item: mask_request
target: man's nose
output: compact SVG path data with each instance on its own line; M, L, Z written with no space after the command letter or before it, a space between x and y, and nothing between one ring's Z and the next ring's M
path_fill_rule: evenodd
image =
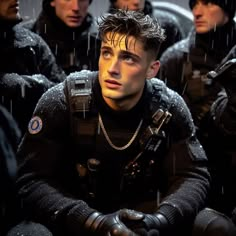
M108 68L108 72L111 74L119 74L120 68L119 60L117 58L113 58L110 63L109 67Z
M203 4L199 3L195 5L192 11L192 12L194 16L194 17L198 17L202 15L203 13Z
M76 11L80 10L80 3L79 2L81 1L77 0L72 0L71 5L72 3L72 10Z

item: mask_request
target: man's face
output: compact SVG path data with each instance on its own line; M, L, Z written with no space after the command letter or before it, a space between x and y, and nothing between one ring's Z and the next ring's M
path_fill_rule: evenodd
M221 26L228 22L228 17L226 13L217 5L213 3L205 3L201 1L198 1L193 8L192 11L194 18L194 22L195 28L197 33L204 33L208 32L213 29L217 26Z
M84 20L88 12L89 2L89 0L54 0L51 2L51 6L55 8L55 12L58 18L62 21L69 27L75 28L80 26Z
M139 40L135 40L133 37L129 37L127 48L125 42L126 38L125 35L118 34L117 33L113 39L111 33L107 33L108 39L106 42L102 41L99 63L99 80L101 87L103 98L109 106L115 110L128 110L134 106L138 101L142 94L146 78L151 78L156 75L159 68L159 61L155 61L155 58L152 57L149 52L143 50L143 44Z
M20 15L19 14L19 0L0 0L0 19L7 20L15 20L19 19Z
M127 9L136 11L139 10L143 10L144 8L145 0L116 0L114 4L115 8L120 9Z

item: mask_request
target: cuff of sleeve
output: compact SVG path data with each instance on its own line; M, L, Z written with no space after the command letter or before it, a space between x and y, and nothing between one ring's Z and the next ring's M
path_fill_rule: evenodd
M67 217L67 225L68 231L76 235L79 235L83 229L83 227L88 217L95 212L95 210L91 208L84 202L81 203L75 206L68 212Z
M158 210L157 213L158 215L158 213L164 216L165 217L169 224L173 226L177 224L181 221L182 217L181 211L176 207L167 203L163 203Z

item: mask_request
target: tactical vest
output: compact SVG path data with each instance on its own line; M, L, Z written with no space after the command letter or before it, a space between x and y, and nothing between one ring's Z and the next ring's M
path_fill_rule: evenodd
M98 74L97 72L91 72L86 70L82 70L78 75L66 80L66 93L70 110L70 116L71 132L72 136L76 141L76 143L81 143L83 147L91 149L94 145L94 141L93 137L96 132L96 129L98 121L98 113L94 105L92 91L92 87L94 82L97 78ZM147 128L145 132L140 141L140 144L146 148L152 149L152 145L155 150L153 137L151 138L152 134L156 135L160 132L162 132L162 125L168 122L172 115L168 112L171 104L171 102L168 97L163 96L161 90L162 82L156 79L152 79L152 84L148 84L148 89L150 92L150 96L152 96L152 102L150 106L151 113L152 119L152 123L148 129Z
M181 94L184 98L186 102L189 107L194 119L195 125L199 126L202 120L209 111L212 104L215 100L218 93L221 89L219 85L217 84L211 79L207 77L207 73L213 68L214 61L210 60L209 65L205 64L201 64L198 60L199 60L197 56L192 55L192 59L186 52L184 58L183 68L182 81L182 89Z
M80 147L81 153L85 154L85 159L81 161L79 168L80 176L88 172L96 178L96 170L100 164L98 159L94 158L94 154L96 151L96 138L98 123L98 113L94 104L92 90L93 85L98 76L98 72L91 72L84 70L71 77L66 80L65 92L70 109L71 136L75 143L75 145ZM144 160L142 157L144 153L150 153L155 154L158 150L164 139L167 139L164 129L166 123L167 124L171 117L169 110L171 103L170 98L162 93L163 82L156 79L152 79L152 83L147 83L147 88L150 93L152 100L150 107L151 122L141 135L139 141L141 152L128 163L125 167L123 173L125 180L123 179L126 183L136 175L139 175L144 165L148 167L152 160ZM96 195L95 186L91 187L88 195L92 196ZM93 185L96 185L93 180L91 181Z

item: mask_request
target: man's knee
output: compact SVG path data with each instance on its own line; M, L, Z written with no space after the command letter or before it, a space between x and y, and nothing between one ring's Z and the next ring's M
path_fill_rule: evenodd
M229 218L223 214L212 209L207 208L203 210L202 210L197 216L194 223L193 232L192 236L200 236L198 235L205 236L236 236L236 227L233 223L230 218Z
M11 229L6 235L7 236L14 236L18 235L31 236L53 236L51 232L44 226L38 223L24 221Z

